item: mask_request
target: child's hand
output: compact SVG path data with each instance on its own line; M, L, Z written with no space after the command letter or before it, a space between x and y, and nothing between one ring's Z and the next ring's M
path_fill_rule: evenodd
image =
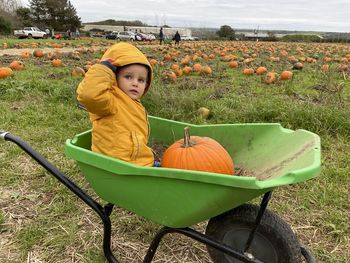
M106 58L106 59L100 61L100 62L107 61L110 63L113 63L114 59L110 58Z
M105 59L100 61L100 64L104 65L109 68L116 74L117 67L112 64L114 60L111 58L107 58Z

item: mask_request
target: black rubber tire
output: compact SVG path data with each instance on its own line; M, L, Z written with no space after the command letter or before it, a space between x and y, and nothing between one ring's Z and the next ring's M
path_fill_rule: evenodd
M32 35L30 34L28 34L27 38L30 39L32 38Z
M287 223L275 214L267 209L262 218L259 226L256 231L252 244L248 252L254 256L254 258L267 263L301 263L301 251L299 241ZM259 206L251 204L244 204L209 220L206 230L207 235L239 251L243 251L251 229L253 228L259 210ZM206 247L214 263L240 263L241 261L232 257L209 246Z

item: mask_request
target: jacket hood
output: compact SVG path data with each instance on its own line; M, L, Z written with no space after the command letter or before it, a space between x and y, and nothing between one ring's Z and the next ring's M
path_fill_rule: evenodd
M111 63L117 67L120 67L135 63L140 64L147 66L148 70L148 74L147 85L144 93L145 95L148 90L150 85L153 77L152 68L147 58L146 57L139 49L132 45L127 43L117 43L110 47L104 54L101 59L102 60L110 58L114 61Z

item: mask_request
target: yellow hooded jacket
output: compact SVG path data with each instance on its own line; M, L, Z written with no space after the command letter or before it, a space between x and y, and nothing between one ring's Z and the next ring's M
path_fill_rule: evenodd
M92 124L92 150L94 151L132 163L144 166L153 166L154 162L154 157L151 149L147 146L149 134L149 125L146 111L140 101L132 99L117 86L116 77L115 73L105 65L99 64L95 64L89 69L77 90L77 100L87 108ZM151 82L152 76L152 69L147 59L143 53L134 46L126 43L118 43L109 48L105 53L101 60L109 58L113 59L112 65L119 67L135 63L146 65L149 69L149 71L145 93L146 93Z

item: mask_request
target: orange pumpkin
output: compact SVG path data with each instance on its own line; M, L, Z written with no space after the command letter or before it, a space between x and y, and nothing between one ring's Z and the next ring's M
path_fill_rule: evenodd
M7 67L1 67L0 70L0 79L6 78L12 75L13 72L11 68Z
M234 173L234 167L233 160L223 146L213 139L207 137L191 136L190 135L188 126L184 130L184 138L177 141L168 148L164 153L161 162L161 167L183 169L200 171L233 175Z
M254 69L252 68L244 68L243 73L245 75L253 75L254 73Z
M291 71L286 70L282 72L280 76L281 80L290 80L292 78L293 74Z
M52 62L51 61L53 67L58 67L62 66L62 61L59 59L53 59Z
M212 74L212 70L211 67L207 66L203 66L205 67L202 67L202 72L207 75L211 75Z
M44 56L44 52L40 49L35 49L33 52L33 56L36 57L43 57Z
M186 58L182 58L180 63L183 65L188 65L190 61L190 58L188 57L184 57Z
M72 70L71 75L75 77L76 76L85 76L85 72L83 68L80 67L76 67Z
M12 70L23 70L25 66L23 63L23 62L15 60L11 62L9 66Z
M329 72L330 67L329 64L325 64L321 66L321 71L325 73L328 72Z
M274 83L276 80L276 73L272 72L268 72L266 75L265 79L265 83L270 84Z
M346 64L340 64L339 66L339 70L343 72L345 72L349 70L349 66Z
M192 67L187 66L183 68L183 73L186 75L190 75L192 72Z
M237 68L238 66L238 62L234 61L232 61L228 63L228 66L231 68Z
M266 73L267 72L267 68L262 66L258 67L256 70L256 74L258 75L262 75Z
M22 53L21 51L21 58L29 58L31 54L27 51L23 51Z
M303 64L301 62L297 62L293 65L293 69L295 69L299 70L303 69Z
M170 70L171 71L166 71L162 73L164 74L162 74L165 79L167 80L176 81L177 77L176 73Z
M193 71L197 72L201 72L202 68L202 65L198 63L197 63L193 65Z
M180 68L173 70L176 75L176 76L181 77L183 74L183 70Z
M174 71L179 69L180 68L178 64L172 64L171 67L172 71L173 69Z
M157 63L158 65L158 61L155 59L150 59L149 61L152 66L156 65Z

